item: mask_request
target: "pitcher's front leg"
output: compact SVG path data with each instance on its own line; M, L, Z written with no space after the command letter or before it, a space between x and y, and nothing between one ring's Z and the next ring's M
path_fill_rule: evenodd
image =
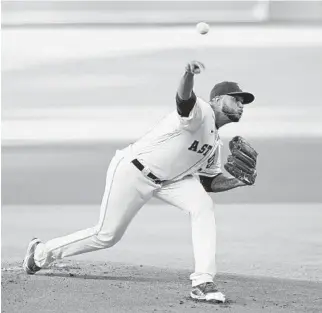
M210 197L204 197L202 202L197 204L190 213L192 234L192 239L195 264L195 272L189 277L192 281L192 287L206 282L212 282L216 273L216 227L213 203Z

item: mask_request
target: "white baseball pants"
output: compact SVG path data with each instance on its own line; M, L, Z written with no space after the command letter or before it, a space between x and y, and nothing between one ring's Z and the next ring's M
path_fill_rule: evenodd
M58 259L111 247L120 240L132 219L145 203L154 196L185 211L189 212L191 219L193 249L195 261L195 271L190 277L193 286L206 282L212 282L216 272L215 256L216 248L216 230L214 210L212 200L205 191L197 178L189 176L179 181L170 183L163 186L156 184L148 178L131 163L131 158L123 150L117 151L108 168L104 195L102 201L98 224L94 227L83 230L39 244L36 249L34 258L37 266L43 267Z

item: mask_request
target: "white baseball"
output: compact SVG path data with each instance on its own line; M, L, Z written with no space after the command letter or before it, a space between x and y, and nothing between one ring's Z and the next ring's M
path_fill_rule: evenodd
M198 32L203 35L208 33L210 28L209 26L210 25L204 22L201 22L197 24L196 27Z

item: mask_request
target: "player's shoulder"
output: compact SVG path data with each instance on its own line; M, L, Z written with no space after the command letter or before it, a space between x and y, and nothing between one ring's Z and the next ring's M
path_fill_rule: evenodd
M209 102L208 102L202 98L198 96L197 95L196 100L197 102L202 105L206 105L210 106Z
M199 97L198 96L196 102L198 106L199 106L204 110L208 110L212 111L212 109L209 102Z
M212 121L215 120L215 116L214 113L213 108L212 108L210 103L199 97L197 97L197 105L199 109L202 113L203 119L205 119L205 117L208 121Z

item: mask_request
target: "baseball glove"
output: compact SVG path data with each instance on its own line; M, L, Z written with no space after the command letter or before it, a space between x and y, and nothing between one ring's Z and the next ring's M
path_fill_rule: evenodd
M236 178L248 185L254 185L257 174L256 167L258 153L256 151L246 140L239 136L235 136L229 143L229 148L232 154L228 156L227 162L224 166L227 172Z

